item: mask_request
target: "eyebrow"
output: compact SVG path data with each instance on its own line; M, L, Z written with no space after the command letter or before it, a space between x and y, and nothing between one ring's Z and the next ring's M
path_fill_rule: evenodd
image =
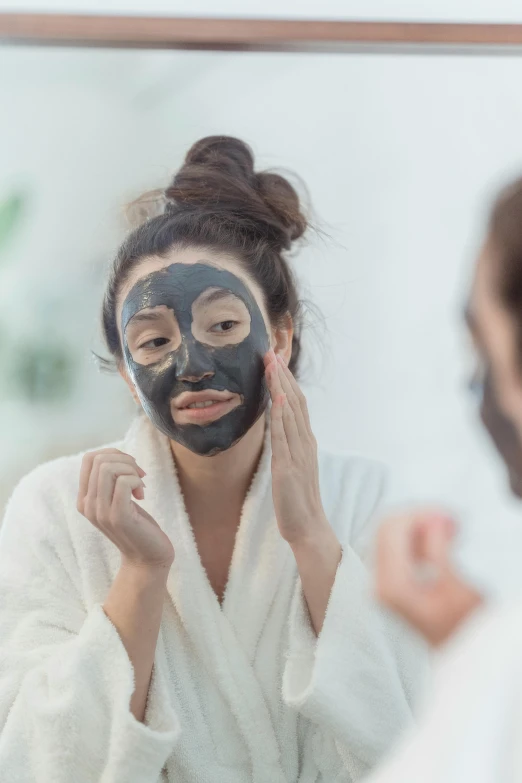
M133 315L128 321L126 326L128 326L132 323L157 321L164 320L166 313L164 312L160 313L151 311L153 312L139 312Z
M241 301L240 297L239 297L231 291L227 289L219 288L203 294L201 300L206 304L210 304L225 299L232 298Z

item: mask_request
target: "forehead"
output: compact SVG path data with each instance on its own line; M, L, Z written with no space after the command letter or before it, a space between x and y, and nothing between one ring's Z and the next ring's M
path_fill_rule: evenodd
M131 291L139 286L140 281L143 281L155 272L159 272L174 264L192 266L203 264L210 268L207 278L207 284L202 287L218 287L216 282L211 282L213 270L227 271L241 282L247 293L254 299L264 316L266 316L262 291L246 272L238 260L228 255L216 253L210 249L200 248L173 249L165 258L153 257L144 259L131 273L119 291L117 301L117 320L120 324L124 303ZM199 279L203 284L203 277Z
M125 327L131 318L142 311L166 305L174 310L183 321L192 320L192 308L195 303L203 304L209 306L214 302L221 302L226 299L241 299L249 310L256 309L255 300L242 281L231 272L202 263L190 264L181 264L177 263L138 280L123 303L122 314L122 326Z
M511 315L502 301L499 289L498 271L500 262L493 244L490 239L485 244L480 253L475 269L468 311L468 321L479 350L486 358L492 369L493 378L497 378L509 373L516 367L517 346L515 324Z
M496 320L503 309L497 291L498 282L494 274L495 260L490 242L486 241L479 254L475 267L469 300L466 311L467 321L471 329L480 334L487 330L488 325Z

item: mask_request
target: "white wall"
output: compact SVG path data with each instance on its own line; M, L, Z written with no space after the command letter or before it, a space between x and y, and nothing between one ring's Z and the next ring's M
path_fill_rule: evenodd
M285 166L298 172L308 184L320 225L332 239L314 239L295 262L303 284L325 314L325 348L310 340L316 373L308 376L307 389L315 429L323 446L360 451L381 458L391 467L394 499L444 502L461 518L466 535L473 528L473 537L463 548L464 565L480 579L500 578L504 590L521 589L517 551L522 551L521 510L508 499L503 473L477 425L464 391L465 364L460 317L469 268L479 242L486 205L498 182L522 170L522 59L483 57L236 55L193 53L60 52L13 49L1 51L0 72L13 74L0 82L0 99L10 122L0 125L0 187L34 173L38 195L34 231L18 248L17 302L24 302L26 272L30 268L34 286L67 281L75 308L79 289L85 298L71 336L83 357L82 381L68 410L56 410L44 429L41 410L1 409L4 471L13 464L12 453L30 462L52 445L54 450L116 434L128 419L124 389L97 375L88 360L101 288L102 258L108 256L120 229L116 216L120 204L141 189L163 184L194 139L210 133L233 133L253 143L261 165Z
M519 88L522 77L522 60L515 58L485 58L382 56L197 55L213 65L185 90L178 84L176 110L166 96L160 126L174 129L165 147L155 148L153 156L176 163L189 143L206 133L233 133L251 142L263 163L285 166L298 172L307 183L322 226L331 236L331 241L316 240L297 260L296 267L325 316L327 357L319 377L312 378L308 390L315 427L323 443L334 448L351 448L380 457L394 469L393 496L401 500L442 501L459 514L466 531L473 527L474 539L464 550L466 566L487 579L491 565L507 587L522 585L516 551L522 552L521 510L508 499L503 472L478 427L464 387L467 367L461 319L469 268L480 240L485 210L498 183L522 171L522 101ZM514 536L511 566L505 561L505 536ZM185 129L177 128L181 104Z
M28 192L28 207L24 222L0 265L0 330L2 343L11 342L14 353L22 350L17 344L31 345L37 340L68 344L78 360L73 398L50 405L30 405L21 398L5 400L9 368L4 366L0 373L0 390L4 391L0 408L0 507L13 481L37 462L118 436L126 426L132 407L115 378L101 376L91 358L91 349L100 349L98 314L107 260L122 232L121 206L142 184L136 181L141 149L147 146L142 134L143 114L129 99L121 81L127 78L135 91L134 68L139 68L140 56L99 51L93 59L89 52L46 51L2 48L0 52L0 103L3 119L0 131L0 201L16 189ZM146 123L147 140L151 133Z
M313 18L336 19L393 19L435 21L504 22L522 22L522 6L518 0L417 0L223 0L219 3L210 0L0 0L0 10L16 11L80 13L115 13L145 15L173 15L224 17L265 17L299 19Z

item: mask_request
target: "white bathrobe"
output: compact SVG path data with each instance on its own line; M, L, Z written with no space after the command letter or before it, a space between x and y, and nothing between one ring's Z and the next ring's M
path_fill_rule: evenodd
M134 671L118 633L101 608L121 561L117 548L75 510L81 455L44 464L21 481L9 503L0 536L0 780L5 783L307 783L359 780L380 758L411 719L410 703L420 662L418 645L373 605L370 580L356 551L369 543L367 524L379 498L383 477L380 467L359 457L320 455L321 490L326 513L344 547L322 631L317 640L311 627L292 552L278 532L271 495L270 449L267 445L243 509L224 600L221 607L202 567L166 440L141 416L118 448L134 456L147 475L145 507L171 539L177 553L169 578L144 724L137 721L129 710Z
M399 745L385 763L365 783L522 783L522 605L521 601L498 608L478 611L437 655L434 669L433 692L418 725Z

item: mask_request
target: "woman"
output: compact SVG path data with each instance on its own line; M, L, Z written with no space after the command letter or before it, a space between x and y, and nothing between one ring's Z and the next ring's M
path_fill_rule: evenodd
M165 194L166 209L133 232L121 247L111 272L103 308L103 325L108 347L142 412L122 444L42 466L21 482L7 509L0 545L0 672L0 766L5 780L111 783L191 782L268 783L357 780L372 766L409 719L415 649L373 608L365 570L356 553L368 538L366 526L378 500L383 476L377 466L358 458L317 454L304 399L294 379L300 352L298 297L284 254L307 228L295 191L282 176L255 172L250 150L238 140L218 136L197 142Z
M522 607L520 601L502 608L488 607L484 598L455 571L451 561L451 545L455 530L454 522L437 512L406 514L385 523L378 539L378 590L384 602L401 614L439 650L434 694L419 729L403 744L390 763L371 779L372 783L462 783L518 783L522 778ZM519 499L522 494L522 178L505 189L494 206L487 237L477 264L466 319L477 350L479 368L472 385L480 394L482 419L507 467L511 489ZM419 579L419 567L430 570L430 578L423 583Z

